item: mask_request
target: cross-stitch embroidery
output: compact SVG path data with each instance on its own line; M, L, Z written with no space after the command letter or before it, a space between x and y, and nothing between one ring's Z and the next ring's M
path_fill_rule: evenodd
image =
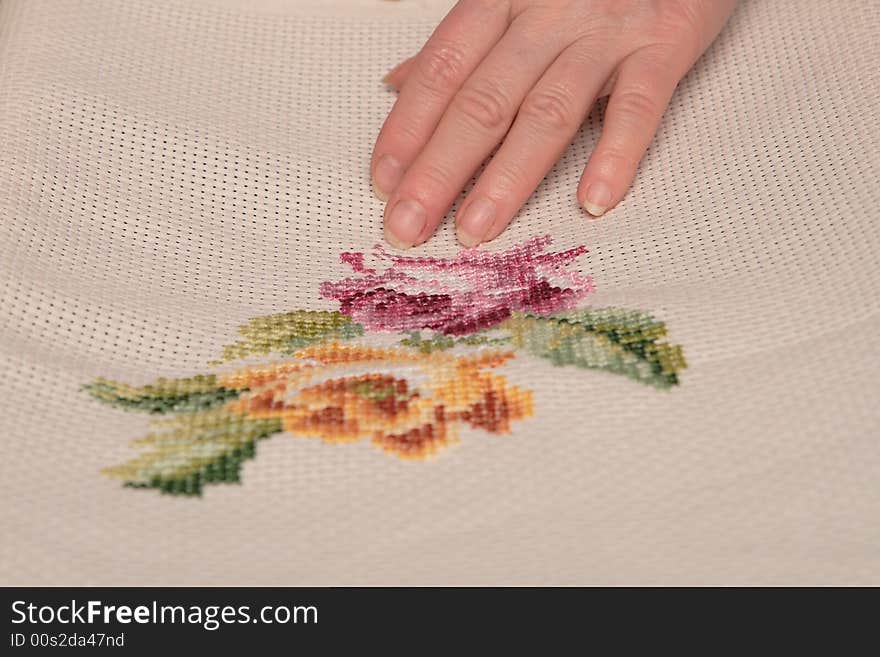
M425 257L410 257L387 254L381 247L376 247L376 254L392 264L381 274L363 266L363 253L343 254L342 259L363 276L349 278L336 283L324 283L320 289L320 295L340 301L340 311L369 330L399 331L417 329L429 329L448 335L468 335L497 324L517 311L543 315L572 307L593 289L591 279L563 268L587 250L581 247L558 253L541 254L551 241L549 237L537 238L499 254L473 249L464 251L456 258L449 260Z
M226 372L173 380L161 379L142 388L100 379L85 387L96 400L128 410L172 416L155 422L155 430L134 443L147 451L128 462L104 471L134 487L157 488L166 493L200 495L205 484L240 481L242 461L256 456L256 442L282 432L335 444L367 440L388 454L407 459L423 459L457 442L459 427L467 426L492 434L509 434L513 423L533 415L532 392L510 384L497 370L520 353L561 366L605 370L660 388L678 385L678 373L686 366L680 346L657 341L667 333L664 324L637 310L577 308L577 304L594 289L592 280L567 267L587 250L581 247L557 253L544 253L552 239L544 236L497 254L471 249L451 259L391 255L377 245L374 256L388 265L382 273L366 266L363 253L342 253L341 258L356 275L320 286L321 296L339 301L340 311L301 310L255 318L239 329L243 339L226 347L216 366L247 357L281 354L283 358ZM374 345L382 334L394 344Z

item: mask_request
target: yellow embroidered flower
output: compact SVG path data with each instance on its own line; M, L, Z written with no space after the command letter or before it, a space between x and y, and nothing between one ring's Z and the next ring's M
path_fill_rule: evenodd
M399 347L379 348L333 342L302 349L294 354L297 361L250 368L217 378L221 386L249 390L225 407L253 419L279 419L285 431L330 442L348 442L370 437L376 446L405 458L422 458L457 440L456 426L461 422L493 433L509 433L511 421L529 417L532 413L532 392L509 385L503 376L487 371L513 357L513 353L496 351L467 355L456 355L448 352L428 353Z

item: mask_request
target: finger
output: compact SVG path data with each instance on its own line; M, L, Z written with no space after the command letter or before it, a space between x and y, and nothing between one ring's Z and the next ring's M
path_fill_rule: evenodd
M371 175L376 195L385 200L396 187L405 171L428 141L451 100L468 77L502 36L508 25L508 12L503 3L480 0L461 0L440 24L415 58L409 75L392 110L386 119L375 144L371 161Z
M668 52L645 48L632 54L620 66L618 76L605 113L602 133L585 169L578 187L577 198L590 215L599 217L622 199L633 180L637 167L655 134L662 118L663 113L679 81L686 70L686 65L676 65Z
M411 246L422 242L430 236L475 171L502 139L510 126L523 99L562 49L548 39L544 32L530 26L528 21L513 22L505 35L456 95L426 146L406 173L386 205L385 220L386 238L396 246Z
M413 68L414 56L404 60L398 64L382 77L382 81L392 89L398 91L402 88L409 76ZM610 95L611 91L616 80L616 74L608 78L600 91L597 95L597 99Z
M399 90L405 82L409 75L412 69L415 57L411 57L402 61L389 71L382 79L383 82L394 90Z
M494 238L503 231L569 144L586 116L604 82L609 76L613 67L613 61L603 61L601 44L592 42L573 45L561 54L524 99L513 125L501 146L480 177L457 213L456 220L458 238L463 245L469 247Z
M616 81L617 77L616 70L612 75L608 77L598 94L597 93L596 98L602 98L610 95Z

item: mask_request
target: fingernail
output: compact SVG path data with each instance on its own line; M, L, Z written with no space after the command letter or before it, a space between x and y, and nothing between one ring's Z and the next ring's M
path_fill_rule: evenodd
M610 187L602 181L591 183L587 189L584 207L588 213L596 217L602 216L607 211L611 204L612 198L612 193Z
M469 204L464 211L458 223L456 231L459 242L466 247L470 248L482 242L493 225L496 213L495 203L485 198L478 198Z
M373 180L372 187L374 194L379 200L383 202L387 202L389 195L381 191Z
M394 247L404 249L414 245L424 230L427 222L426 212L422 205L414 200L401 200L394 206L385 222L385 239Z
M400 181L403 175L403 168L399 161L390 155L384 155L377 160L373 175L373 184L374 192L380 200L387 201L390 194L396 187Z

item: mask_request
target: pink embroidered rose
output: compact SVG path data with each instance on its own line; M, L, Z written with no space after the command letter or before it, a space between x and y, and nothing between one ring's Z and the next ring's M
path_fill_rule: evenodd
M542 315L571 308L593 289L592 279L573 270L565 269L574 259L587 251L583 246L556 253L543 253L553 240L545 235L497 254L478 249L469 249L450 259L404 256L388 253L380 246L374 247L375 256L391 263L382 273L364 266L364 253L343 253L340 259L361 275L336 282L324 282L320 288L321 296L339 301L341 312L371 330L400 331L429 329L450 335L468 334L496 325L517 311Z

